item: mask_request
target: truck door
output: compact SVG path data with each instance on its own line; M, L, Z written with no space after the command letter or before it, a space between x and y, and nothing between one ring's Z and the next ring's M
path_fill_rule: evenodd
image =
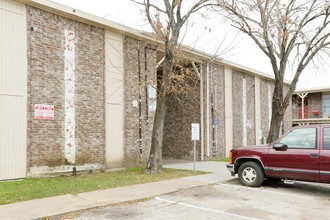
M320 156L320 177L322 182L330 182L330 126L328 127L323 127L322 132Z
M294 129L290 132L281 138L277 143L282 143L287 145L289 147L285 150L276 150L272 148L269 149L269 162L267 168L268 175L276 177L291 179L295 179L313 181L319 181L320 178L319 173L319 161L320 159L319 150L317 146L317 128L313 127L306 127L304 128L298 128Z

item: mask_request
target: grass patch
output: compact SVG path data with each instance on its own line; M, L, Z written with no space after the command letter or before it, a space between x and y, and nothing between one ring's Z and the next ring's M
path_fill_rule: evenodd
M223 159L215 160L218 162L229 162L229 158L221 158Z
M63 176L47 178L29 178L21 180L0 182L0 205L35 199L67 194L76 194L96 190L112 188L158 181L188 176L197 175L205 173L200 171L181 170L171 169L164 169L163 174L145 174L143 168L132 168L130 169L126 169L122 171L97 173L91 174L79 174L76 176Z

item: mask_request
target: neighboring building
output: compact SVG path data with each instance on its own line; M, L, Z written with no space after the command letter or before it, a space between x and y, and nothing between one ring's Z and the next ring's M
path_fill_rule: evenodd
M161 65L163 57L162 47L152 36L101 18L44 0L0 0L0 44L0 180L20 178L48 173L67 172L75 168L79 171L145 165L147 161L149 153L157 92L157 77L161 77ZM217 159L227 156L232 148L261 142L268 132L271 113L271 100L274 83L273 77L222 59L216 59L209 63L213 56L188 48L183 48L184 62L193 67L199 79L191 93L180 98L172 97L166 116L163 154L165 158L192 159L191 123L201 123L201 141L198 141L198 158L202 160ZM291 127L291 111L287 111L284 121L285 129Z
M292 122L293 126L300 125L312 124L325 123L330 123L330 87L324 87L320 88L313 88L305 90L297 90L292 97Z

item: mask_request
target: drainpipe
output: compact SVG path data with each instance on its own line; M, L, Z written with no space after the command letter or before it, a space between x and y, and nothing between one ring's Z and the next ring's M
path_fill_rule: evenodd
M138 75L139 93L139 149L140 159L140 163L142 163L143 152L142 135L142 103L141 86L141 72L140 55L140 41L138 41L137 56L138 54L137 60L138 58Z
M201 126L200 124L201 134L201 147L200 151L201 157L201 161L204 161L204 122L203 105L203 76L202 72L203 68L202 67L204 66L201 66L201 72L198 71L197 67L196 67L194 62L191 62L195 71L197 74L200 80L200 120Z
M148 125L149 121L149 113L148 106L149 102L148 85L148 76L147 69L148 71L147 63L148 65L147 60L147 48L148 50L147 44L144 48L144 61L145 67L144 69L145 73L145 77L144 81L145 79L144 85L145 83L145 95L146 93L145 106L146 121L146 125Z

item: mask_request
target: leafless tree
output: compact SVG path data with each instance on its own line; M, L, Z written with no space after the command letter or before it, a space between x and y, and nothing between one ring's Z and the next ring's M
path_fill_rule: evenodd
M193 80L192 71L187 68L183 68L182 63L178 58L180 42L180 34L183 28L186 24L191 15L210 5L212 1L210 0L196 0L192 1L176 0L160 0L156 1L145 0L141 1L134 1L138 2L144 6L146 17L155 35L164 45L164 56L165 58L162 67L162 75L161 80L158 84L157 106L155 115L150 152L146 170L147 173L157 173L162 172L162 157L163 137L164 123L166 111L170 94L173 93L184 80Z
M218 0L219 6L217 7L231 22L233 26L251 38L267 57L269 58L275 78L275 86L272 101L272 115L270 129L267 141L269 144L278 138L284 114L289 104L299 78L301 74L309 64L314 62L319 55L326 54L330 44L329 37L330 33L329 28L330 16L329 0ZM290 65L293 72L293 77L287 93L284 92L284 77Z

